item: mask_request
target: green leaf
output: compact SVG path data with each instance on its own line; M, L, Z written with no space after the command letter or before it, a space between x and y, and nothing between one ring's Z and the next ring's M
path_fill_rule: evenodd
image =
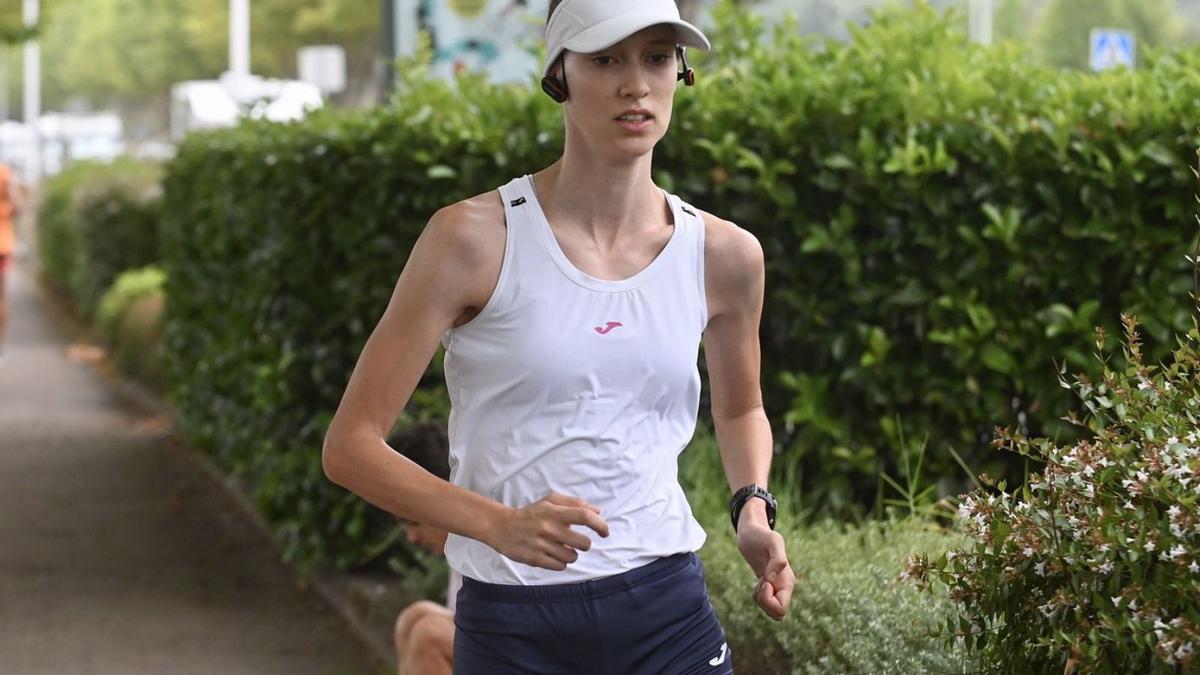
M1015 369L1015 361L1009 352L994 342L989 342L984 345L980 351L980 357L983 363L990 369L1003 374L1011 374Z
M445 165L440 164L429 167L425 174L432 179L446 179L455 178L458 176L458 172L455 168Z

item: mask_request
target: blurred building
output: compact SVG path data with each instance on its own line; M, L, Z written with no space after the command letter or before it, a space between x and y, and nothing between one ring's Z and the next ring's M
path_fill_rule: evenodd
M434 54L433 71L447 78L467 70L484 72L491 82L526 82L541 69L537 53L543 35L549 0L420 0L418 24L428 31L432 39Z
M82 160L110 161L127 150L123 135L123 127L120 116L116 112L62 113L50 112L39 118L37 129L40 135L41 171L46 176L55 175L72 162ZM20 122L6 120L0 123L0 160L13 167L22 178L29 181L31 170L30 162L38 141L33 128Z
M302 81L265 78L247 74L238 74L226 71L219 80L178 82L171 89L169 131L172 142L179 142L189 131L234 126L244 117L282 122L301 119L310 111L324 106L321 90L314 84Z

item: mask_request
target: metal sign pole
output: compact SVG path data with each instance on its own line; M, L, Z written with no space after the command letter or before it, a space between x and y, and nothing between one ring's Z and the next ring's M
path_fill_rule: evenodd
M25 42L24 47L23 90L24 88L23 105L24 111L23 120L32 133L32 145L27 160L27 180L35 185L40 182L42 169L41 154L41 137L38 125L41 116L40 65L40 52L38 39L32 39ZM23 0L23 19L26 27L36 27L39 19L39 0Z

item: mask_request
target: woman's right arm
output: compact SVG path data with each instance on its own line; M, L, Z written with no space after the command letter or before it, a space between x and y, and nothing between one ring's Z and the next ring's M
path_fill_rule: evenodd
M572 524L586 525L607 537L607 525L584 500L553 493L527 507L515 509L434 476L388 446L385 439L435 353L443 333L471 311L485 305L498 280L505 243L503 207L494 191L440 210L431 219L414 246L381 319L366 342L323 442L322 463L326 477L394 515L481 541L510 558L531 565L560 570L578 557L575 549L588 550L591 540L569 528Z

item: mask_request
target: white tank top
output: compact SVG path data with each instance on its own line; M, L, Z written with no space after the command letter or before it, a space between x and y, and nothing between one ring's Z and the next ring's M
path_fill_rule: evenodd
M599 280L577 269L563 253L536 198L532 181L526 174L499 188L506 214L506 245L499 280L491 298L473 320L444 334L444 371L452 407L448 423L450 482L516 509L531 504L552 491L582 498L599 508L611 534L606 539L584 525L571 526L592 540L592 547L560 572L515 562L479 541L451 533L444 549L449 566L468 577L489 583L531 585L569 583L618 574L674 553L699 550L706 538L677 480L677 458L694 435L699 399L698 346L708 317L704 288L704 224L696 211L677 197L664 191L674 219L673 235L658 256L638 274L620 281Z

